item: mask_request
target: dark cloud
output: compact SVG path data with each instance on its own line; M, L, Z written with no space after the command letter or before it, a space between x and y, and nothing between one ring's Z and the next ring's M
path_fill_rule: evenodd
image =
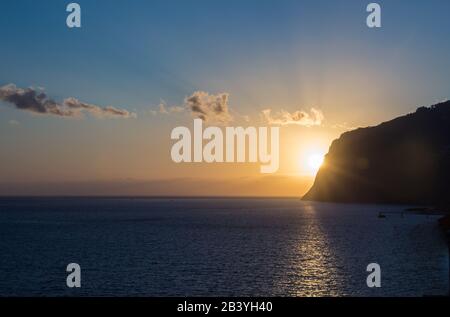
M100 118L109 117L126 118L135 117L135 114L126 110L117 108L110 106L102 107L95 105L82 102L75 98L71 97L64 99L63 102L59 103L48 97L41 89L29 88L22 89L13 84L0 87L0 100L14 105L18 109L40 114L44 114L65 117L82 117L84 112L86 112L92 115Z
M228 123L233 119L229 112L228 104L229 94L225 93L222 93L215 95L202 91L197 91L190 96L185 99L185 106L191 111L194 116L203 120L207 122L214 123Z

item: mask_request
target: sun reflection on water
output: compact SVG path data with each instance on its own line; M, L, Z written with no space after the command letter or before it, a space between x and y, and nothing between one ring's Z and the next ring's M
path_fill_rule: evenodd
M289 258L290 263L288 271L284 273L284 278L277 287L287 290L291 296L338 296L343 295L339 290L339 275L336 271L335 256L326 234L323 230L320 218L313 205L305 205L301 207L306 216L302 218L304 222L299 229L297 237L293 237Z

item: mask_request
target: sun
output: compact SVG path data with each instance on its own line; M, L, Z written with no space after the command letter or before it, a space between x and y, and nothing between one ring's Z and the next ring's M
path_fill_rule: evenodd
M324 161L324 154L316 153L312 154L308 157L307 163L309 171L313 174L316 174L322 165Z

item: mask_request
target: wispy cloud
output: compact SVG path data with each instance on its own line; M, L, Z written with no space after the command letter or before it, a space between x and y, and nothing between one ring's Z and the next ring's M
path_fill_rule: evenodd
M263 119L267 124L272 125L283 125L281 126L290 125L297 125L310 127L313 126L321 126L324 119L324 114L319 110L311 107L310 113L300 110L291 113L287 111L282 110L272 114L272 109L266 109L262 111L262 115Z
M163 101L161 101L159 105L157 110L150 110L150 113L154 115L161 114L167 114L184 112L185 110L185 108L180 106L167 106L165 102Z
M30 87L25 89L16 87L13 83L0 87L0 100L14 105L18 109L38 114L59 116L72 118L75 117L82 117L85 112L99 118L127 118L136 117L135 113L122 109L110 106L103 107L87 103L82 102L73 97L66 98L61 102L57 102L47 96L43 89Z
M358 128L357 126L353 126L349 125L345 122L344 123L336 124L332 125L331 128L341 130L347 131L354 130Z

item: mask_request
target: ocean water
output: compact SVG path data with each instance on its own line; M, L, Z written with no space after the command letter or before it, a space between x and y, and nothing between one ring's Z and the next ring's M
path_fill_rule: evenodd
M297 199L90 199L71 198L23 199L1 198L0 203L0 296L415 296L448 294L449 256L445 237L438 227L434 216L408 214L401 216L402 206L349 205L303 202ZM81 265L81 288L66 288L66 265L73 262ZM381 265L381 288L368 288L366 266L373 262ZM391 212L383 219L376 217L380 211Z

